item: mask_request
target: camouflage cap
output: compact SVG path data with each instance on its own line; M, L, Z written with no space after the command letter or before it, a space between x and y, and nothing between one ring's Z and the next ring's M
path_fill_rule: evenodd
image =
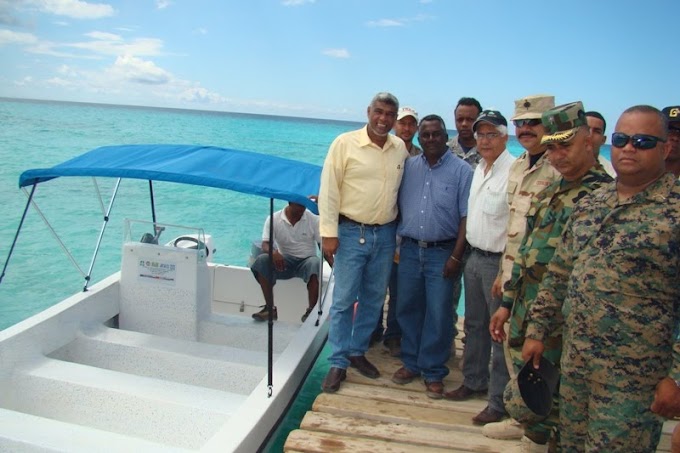
M559 381L559 370L548 360L542 357L539 368L535 369L531 361L527 362L516 376L509 381L505 389L503 397L505 408L511 417L521 423L528 424L535 424L547 418L552 408L553 396Z
M532 95L515 101L515 111L511 120L528 119L540 119L543 112L552 108L555 106L554 96L548 95Z
M561 105L547 111L543 114L541 119L546 131L541 140L541 144L556 142L567 142L573 139L579 127L587 124L584 107L580 101L567 104Z
M666 117L669 123L674 122L680 122L680 106L668 106L663 109L662 112Z

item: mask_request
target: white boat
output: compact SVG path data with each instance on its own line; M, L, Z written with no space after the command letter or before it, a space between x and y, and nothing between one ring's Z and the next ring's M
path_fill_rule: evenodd
M327 316L332 290L332 275L324 271L320 304L304 323L299 320L307 305L306 286L298 279L278 282L274 291L279 317L277 322L259 323L250 318L263 302L261 291L249 268L214 263L209 255L211 238L200 229L161 224L154 216L150 222L128 221L120 271L89 287L90 269L85 280L85 290L0 333L0 451L144 451L260 451L295 396L325 342L328 329ZM130 145L98 148L55 167L25 171L20 178L20 187L30 188L28 210L35 188L56 177L75 176L112 177L120 181L129 178L148 180L153 210L153 181L169 181L222 188L300 203L315 211L317 207L306 197L318 191L320 167L265 155L213 147L166 145ZM161 231L179 230L181 236L165 245L158 241ZM113 205L115 190L105 218Z

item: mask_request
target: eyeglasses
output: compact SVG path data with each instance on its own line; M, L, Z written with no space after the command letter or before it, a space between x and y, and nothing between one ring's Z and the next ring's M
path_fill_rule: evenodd
M474 136L476 140L487 139L491 140L496 138L502 135L498 132L492 132L490 133L475 133Z
M535 126L541 124L541 119L520 119L516 120L513 120L513 124L517 127L530 126Z
M618 148L624 148L630 140L633 147L637 149L647 150L655 148L658 142L663 142L667 141L655 136L644 134L636 134L632 136L619 132L612 133L612 145Z
M428 139L434 139L439 138L443 135L443 131L434 131L432 132L425 132L419 133L419 138Z

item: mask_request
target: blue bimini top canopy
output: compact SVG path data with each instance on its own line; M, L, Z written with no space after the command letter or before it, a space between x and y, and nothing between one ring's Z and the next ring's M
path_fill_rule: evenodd
M317 206L307 197L318 193L320 181L321 166L268 155L245 151L209 146L151 144L147 145L125 145L100 147L51 168L26 170L19 178L19 187L30 186L59 177L72 176L111 177L173 182L225 189L298 203L318 214Z

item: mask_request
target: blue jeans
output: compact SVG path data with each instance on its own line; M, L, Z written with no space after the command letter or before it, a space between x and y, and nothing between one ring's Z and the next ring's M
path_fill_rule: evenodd
M470 389L477 390L489 389L489 406L496 411L504 413L503 394L505 387L509 380L509 375L504 355L502 343L492 342L489 331L490 315L494 313L500 305L501 300L491 296L491 289L499 270L500 256L486 256L473 250L466 263L464 271L465 301L465 318L464 325L466 334L465 357L463 368L464 385ZM492 356L491 371L489 373L489 361Z
M386 324L386 328L383 328L383 312L380 313L374 333L382 335L383 341L392 338L401 338L401 330L396 315L396 309L398 302L397 285L398 263L394 262L391 268L389 283L389 297Z
M382 311L395 249L396 222L377 227L364 227L348 222L339 224L338 232L339 246L335 256L334 270L335 280L333 299L329 314L330 318L330 326L328 339L331 349L329 360L331 367L346 369L349 365L348 357L364 355L368 348L371 335L376 325L376 320ZM359 300L355 315L354 303ZM364 244L359 243L363 232Z
M447 248L422 248L411 242L401 244L400 261L398 269L398 284L399 302L397 308L397 318L402 331L401 350L401 358L404 365L409 371L422 374L426 382L441 381L450 372L446 364L450 357L454 328L454 314L456 309L453 299L454 287L460 280L457 275L455 279L445 279L442 274L445 265L452 251Z

